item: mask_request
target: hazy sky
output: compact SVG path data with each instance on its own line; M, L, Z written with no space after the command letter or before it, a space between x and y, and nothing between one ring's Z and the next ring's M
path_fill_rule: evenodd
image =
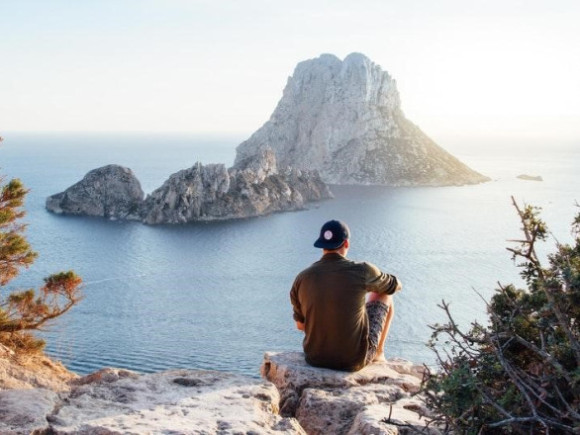
M580 2L576 0L379 0L375 1L309 0L0 0L0 133L8 131L160 131L251 133L269 118L296 63L329 52L342 58L352 51L362 52L396 78L406 116L432 136L510 135L580 138Z

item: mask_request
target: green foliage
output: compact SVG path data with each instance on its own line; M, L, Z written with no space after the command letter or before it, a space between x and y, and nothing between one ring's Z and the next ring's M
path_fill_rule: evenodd
M26 239L21 235L26 226L18 224L18 220L24 216L24 212L21 208L27 191L19 180L11 180L0 189L0 286L4 286L18 274L18 269L22 267L28 267L35 259L37 254L32 251Z
M37 257L24 236L25 226L18 221L25 215L22 208L27 191L19 180L14 179L0 187L0 342L21 354L41 351L44 345L43 341L34 337L29 331L38 330L66 312L80 300L80 292L81 278L71 271L58 273L45 278L44 285L37 291L31 289L20 291L14 291L7 295L3 295L2 288L18 275L20 269L29 267Z
M536 243L547 238L548 232L546 225L539 217L537 208L526 206L523 210L513 201L521 220L524 239L516 240L517 248L508 248L521 271L528 289L517 289L514 285L501 286L488 305L489 323L487 327L474 323L468 332L462 332L457 326L445 302L440 306L445 310L449 320L447 324L431 326L434 332L428 345L435 351L440 364L440 372L429 375L425 388L427 403L435 412L434 420L444 424L455 432L469 434L527 433L580 433L580 212L572 224L572 233L575 239L573 246L557 244L555 252L548 256L548 267L543 267L535 251Z

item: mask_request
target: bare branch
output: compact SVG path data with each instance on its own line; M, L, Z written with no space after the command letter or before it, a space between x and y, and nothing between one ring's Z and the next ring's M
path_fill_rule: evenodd
M439 306L446 314L448 323L434 326L430 345L442 370L429 376L423 387L426 404L436 411L431 421L444 422L457 433L493 433L497 431L526 434L539 433L571 433L580 426L579 397L577 374L580 364L580 355L577 295L579 291L580 259L580 212L574 221L573 228L577 234L574 247L557 243L557 253L549 257L548 268L543 268L536 251L536 242L545 240L549 234L544 222L539 219L536 208L529 206L520 208L512 196L512 202L521 220L524 239L511 241L521 246L509 248L527 284L527 290L498 284L498 293L488 302L476 289L472 289L486 304L490 322L487 327L473 321L468 332L462 332L452 316L449 304L443 300ZM439 346L438 339L444 339L444 345Z
M570 384L573 380L562 366L554 357L518 335L515 335L513 338L520 344L531 350L536 353L555 368L559 375L563 376Z

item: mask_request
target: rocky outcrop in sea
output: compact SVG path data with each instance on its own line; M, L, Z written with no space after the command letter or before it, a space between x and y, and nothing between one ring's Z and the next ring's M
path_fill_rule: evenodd
M538 175L521 174L516 177L516 178L527 181L543 181L543 177Z
M398 186L426 185L431 186L474 184L490 180L471 169L440 147L416 126L404 116L395 80L363 54L352 53L342 61L334 55L328 54L299 63L287 83L282 97L269 120L248 139L237 147L235 167L243 166L245 162L269 147L274 151L279 167L291 166L301 169L317 170L325 182L333 184L372 184Z
M441 186L479 183L490 180L471 169L440 147L403 115L395 80L385 71L362 54L352 53L342 61L333 55L328 54L299 63L284 90L283 96L269 120L246 141L237 147L235 164L231 169L222 164L196 165L172 175L163 185L144 199L140 184L130 169L113 164L90 171L82 180L64 191L48 198L45 208L56 213L98 216L114 219L140 220L148 224L177 223L245 218L282 211L303 209L308 202L332 197L325 183L404 186Z
M109 165L89 171L82 180L60 193L50 196L46 201L46 208L54 213L63 214L98 216L113 219L139 219L139 213L144 194L139 181L130 169L117 165Z
M275 212L303 209L308 202L326 199L332 196L328 188L316 172L287 168L278 172L274 155L271 150L265 150L243 167L226 169L223 164L215 164L204 166L198 163L191 168L174 174L159 188L150 194L144 202L140 212L144 223L150 224L221 220L243 218L265 215Z
M222 372L203 370L172 370L149 374L141 374L126 370L107 368L83 377L72 374L64 377L60 369L54 372L55 380L50 382L45 368L42 382L38 383L37 367L30 367L27 375L24 368L0 371L0 433L21 434L139 434L143 433L218 434L398 434L416 433L435 434L438 430L427 427L422 415L428 413L415 393L419 390L422 368L407 361L396 359L374 364L354 373L315 368L306 365L302 352L266 353L262 368L263 380ZM0 365L5 368L18 365L0 352ZM8 379L13 372L21 373L18 381ZM22 381L28 376L29 385Z
M274 154L271 150L265 149L239 167L227 169L224 164L210 164L205 166L200 163L171 175L167 181L144 199L139 182L130 169L112 165L90 171L82 180L64 191L47 199L46 208L54 213L76 214L118 219L140 220L147 224L178 224L191 222L236 219L260 216L276 212L304 209L309 202L331 198L332 194L317 172L286 167L278 171Z

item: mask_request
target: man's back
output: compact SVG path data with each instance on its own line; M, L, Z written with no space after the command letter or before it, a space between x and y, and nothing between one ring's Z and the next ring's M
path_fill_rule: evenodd
M294 320L305 324L304 350L307 362L312 365L345 370L358 370L364 366L368 345L367 339L369 327L365 309L366 292L377 290L390 293L395 292L396 278L382 273L375 267L367 263L356 263L336 253L328 253L318 261L298 275L291 290L291 298L294 309Z
M394 313L391 295L401 288L401 284L395 276L386 274L370 263L357 263L346 258L350 245L350 231L346 223L336 220L330 220L323 225L314 246L323 250L323 257L296 277L290 293L297 328L305 332L303 344L307 362L315 366L354 371L358 370L373 361L384 358L384 345ZM367 291L370 297L366 303Z

